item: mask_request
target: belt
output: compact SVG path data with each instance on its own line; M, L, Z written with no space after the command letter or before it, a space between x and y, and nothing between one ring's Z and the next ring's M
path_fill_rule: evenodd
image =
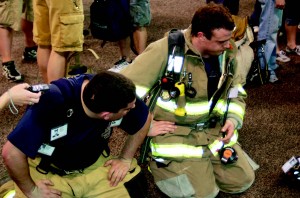
M49 172L53 174L56 174L60 176L64 176L78 173L83 173L84 169L72 170L68 170L60 169L51 165L47 167L47 170L44 170L39 164L37 167L36 165L36 170L42 174L48 174Z
M181 124L175 123L177 124L175 125L188 127L194 130L201 131L205 129L211 128L215 128L215 127L217 123L220 119L217 117L211 117L208 121L204 122L199 122L195 124Z

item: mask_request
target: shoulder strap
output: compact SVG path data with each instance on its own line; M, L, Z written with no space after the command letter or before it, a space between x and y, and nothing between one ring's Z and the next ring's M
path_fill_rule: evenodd
M183 33L179 30L177 29L173 29L169 32L168 39L168 61L165 67L163 74L166 75L167 72L171 72L174 73L174 68L169 71L168 70L169 60L170 58L174 58L175 55L178 56L182 57L182 61L184 58L184 48L185 42ZM147 93L142 99L148 105L150 113L151 112L153 111L156 104L156 102L162 90L161 82L161 78L159 81L154 84L154 85ZM147 136L143 143L141 148L139 162L140 164L144 164L148 159L148 154L150 150L150 146L149 146L151 138ZM149 98L151 100L148 102ZM182 63L180 64L183 64L183 60Z
M67 80L65 79L61 79L57 81L54 81L53 83L54 85L58 87L58 88L61 92L64 98L64 103L62 111L60 112L64 114L64 115L63 119L67 121L71 119L73 114L75 110L74 109L75 105L72 99L71 99L73 95L72 89L69 89L68 86L65 81ZM50 163L51 165L52 160L52 156L45 155L40 153L41 159L40 163L36 166L36 170L41 173L43 174L47 174L48 172L52 172L56 174L62 174L58 172L57 173L56 169L51 168ZM50 144L50 139L48 143L47 141L47 144Z

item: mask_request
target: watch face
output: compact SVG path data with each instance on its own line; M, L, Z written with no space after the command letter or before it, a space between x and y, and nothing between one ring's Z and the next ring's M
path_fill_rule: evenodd
M160 95L161 99L164 101L168 101L172 98L171 97L168 91L166 90L162 90L161 94Z

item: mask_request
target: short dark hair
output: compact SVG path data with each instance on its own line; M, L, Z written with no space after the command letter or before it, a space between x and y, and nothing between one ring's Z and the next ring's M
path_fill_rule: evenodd
M83 91L83 100L85 104L89 110L95 113L99 113L105 111L116 113L121 109L127 107L129 103L131 103L136 97L136 89L134 84L131 80L120 74L108 71L104 71L95 75L88 83L85 87Z
M195 13L192 19L191 26L191 32L192 36L197 36L198 31L199 32L203 32L205 36L207 39L211 39L212 33L213 30L217 29L221 29L221 28L232 31L234 29L235 25L232 17L228 9L224 7L225 6L219 4L209 3L209 4L205 6L198 9Z

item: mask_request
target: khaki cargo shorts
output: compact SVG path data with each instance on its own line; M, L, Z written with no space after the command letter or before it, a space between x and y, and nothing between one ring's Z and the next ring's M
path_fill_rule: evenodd
M51 46L56 52L77 51L82 51L83 39L83 34L84 20L82 0L73 0L75 1L67 0L33 0L34 16L35 16L33 34L34 32L34 41L40 46Z
M29 21L33 22L34 17L33 13L33 9L32 0L5 0L1 0L0 3L0 27L9 28L14 29L12 30L19 31L21 28L21 17Z

